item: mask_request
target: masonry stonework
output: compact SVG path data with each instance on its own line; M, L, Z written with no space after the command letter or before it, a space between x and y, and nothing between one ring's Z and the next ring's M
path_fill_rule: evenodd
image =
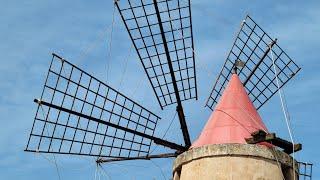
M192 149L178 156L174 162L173 171L173 180L234 180L289 180L293 180L293 167L292 158L287 154L281 151L259 145L239 144L219 144L215 145L209 145ZM295 163L295 169L297 169L297 165ZM297 175L295 180L298 180Z

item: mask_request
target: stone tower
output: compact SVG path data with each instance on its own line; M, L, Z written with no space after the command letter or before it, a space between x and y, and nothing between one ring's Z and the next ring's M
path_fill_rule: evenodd
M262 120L247 94L238 76L233 74L229 83L215 109L197 140L192 145L190 149L177 157L174 163L173 170L174 180L253 180L298 180L297 171L297 166L295 161L287 154L278 150L271 144L264 142L256 144L247 144L246 139L251 137L251 133L261 130L267 133L268 131Z

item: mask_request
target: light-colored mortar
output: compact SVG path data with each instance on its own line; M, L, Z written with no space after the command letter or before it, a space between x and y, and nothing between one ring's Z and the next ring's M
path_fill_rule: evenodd
M173 170L174 180L189 180L193 179L202 180L223 179L227 180L236 179L242 179L277 180L281 180L284 178L287 180L293 180L292 159L289 155L280 151L262 146L245 144L222 144L218 145L210 145L192 149L178 156L174 163ZM295 165L295 169L297 169L297 165Z

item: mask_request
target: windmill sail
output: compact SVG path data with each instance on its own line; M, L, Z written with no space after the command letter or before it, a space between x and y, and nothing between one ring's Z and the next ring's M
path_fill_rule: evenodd
M301 179L308 180L312 180L312 170L313 164L311 163L302 162L298 162L299 178Z
M162 108L168 105L173 104L180 100L182 101L190 99L197 98L196 75L195 70L194 49L191 17L190 0L122 0L120 1L115 1L117 7L140 59L158 100ZM181 96L176 98L176 93ZM177 86L177 92L176 92L175 86Z
M90 75L57 55L53 54L53 56L47 77L40 100L35 101L39 103L27 146L25 151L49 153L68 154L107 157L129 157L146 156L149 152L152 139L157 143L164 145L169 144L169 148L173 144L154 137L154 131L160 117L156 115L119 92Z
M242 66L238 68L237 73L242 81L254 105L258 109L264 105L278 90L275 80L275 73L273 69L273 63L272 58L269 52L272 51L277 69L277 76L280 82L281 87L285 85L300 69L300 67L277 45L276 40L274 40L250 17L248 15L241 25L241 28L235 40L231 50L217 79L207 101L206 106L213 110L218 101L221 96L224 89L232 74L235 64L241 62Z

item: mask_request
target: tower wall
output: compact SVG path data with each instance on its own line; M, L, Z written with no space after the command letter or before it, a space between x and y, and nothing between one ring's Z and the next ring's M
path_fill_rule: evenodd
M257 145L241 144L224 144L220 145L210 145L192 149L178 156L174 163L173 172L174 180L195 180L193 179L202 180L230 180L234 179L237 180L241 179L246 180L281 180L284 178L287 180L293 180L292 158L287 154L280 151ZM297 176L295 180L299 180Z

